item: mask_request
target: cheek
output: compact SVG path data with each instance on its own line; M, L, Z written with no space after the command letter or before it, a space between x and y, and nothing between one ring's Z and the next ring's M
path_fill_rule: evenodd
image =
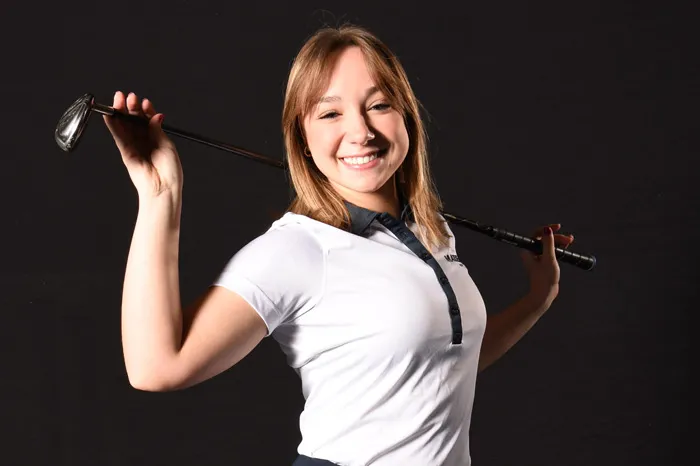
M407 129L401 117L395 124L393 141L397 148L401 151L404 157L408 149L410 143Z
M399 137L401 145L407 150L410 142L408 132L405 126L402 121L400 132L400 136Z
M322 156L332 154L337 147L341 138L341 134L332 127L319 128L312 125L307 127L306 134L307 141L312 154Z
M396 143L404 142L408 140L407 130L403 117L400 112L395 110L384 116L377 124L383 127L385 134L390 135Z

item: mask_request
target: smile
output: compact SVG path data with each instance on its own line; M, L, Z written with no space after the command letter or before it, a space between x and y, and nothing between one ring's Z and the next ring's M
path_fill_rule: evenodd
M357 169L362 168L370 168L374 166L378 163L378 158L386 154L386 150L381 150L379 151L368 155L357 157L346 157L341 159L344 164L349 167Z

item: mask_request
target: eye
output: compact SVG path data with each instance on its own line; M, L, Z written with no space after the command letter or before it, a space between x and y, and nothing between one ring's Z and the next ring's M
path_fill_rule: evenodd
M328 119L335 118L338 114L338 113L334 111L331 111L319 117L321 119Z
M386 110L392 107L391 106L391 105L387 103L380 103L375 105L370 109L382 110Z

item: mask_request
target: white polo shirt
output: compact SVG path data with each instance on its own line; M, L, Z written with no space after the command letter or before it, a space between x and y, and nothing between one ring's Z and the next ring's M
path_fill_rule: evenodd
M289 365L300 375L305 403L300 419L301 441L298 454L324 459L343 466L461 466L470 465L469 432L480 347L486 323L485 304L466 267L458 259L451 230L450 245L431 255L417 240L410 210L405 208L401 220L349 204L353 231L345 231L301 215L287 212L266 231L235 254L214 283L240 294L260 315L285 354Z

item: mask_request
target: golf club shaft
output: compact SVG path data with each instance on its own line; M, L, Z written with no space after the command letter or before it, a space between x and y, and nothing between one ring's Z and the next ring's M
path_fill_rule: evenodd
M543 246L541 241L537 240L502 229L482 224L444 212L441 212L445 219L451 222L468 228L505 243L528 250L538 255L542 254ZM161 125L164 132L200 143L279 168L286 168L286 164L232 145L206 138L200 135L165 125ZM556 247L555 254L558 260L575 266L584 270L590 270L597 264L594 256L582 254ZM149 120L144 117L117 111L112 107L107 106L94 102L92 109L99 113L117 117L140 124L147 124Z
M187 139L248 158L273 166L280 168L285 168L284 162L274 160L232 145L210 139L194 133L186 131L163 124L161 127L165 133L173 135ZM98 103L93 103L93 110L104 115L115 116L139 124L143 124L148 122L147 118L139 116L116 111L113 107L106 106Z

